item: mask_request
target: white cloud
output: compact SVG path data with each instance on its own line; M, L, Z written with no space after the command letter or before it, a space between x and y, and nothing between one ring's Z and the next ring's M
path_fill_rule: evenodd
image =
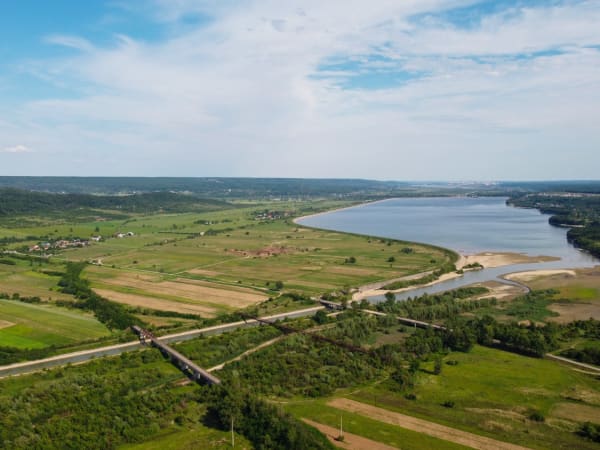
M28 153L32 151L31 149L24 145L14 145L16 146L11 146L2 148L0 149L0 153Z
M12 126L0 129L4 137L32 136L38 154L50 155L44 169L85 174L178 175L345 176L388 178L514 178L513 173L534 178L561 177L566 153L579 152L590 156L591 161L572 159L570 169L589 179L600 162L594 151L600 143L595 117L600 117L600 52L590 46L600 44L600 6L595 2L567 3L557 6L523 8L484 17L479 25L467 29L436 19L421 24L411 19L414 14L438 12L474 2L430 0L378 0L365 7L364 0L283 2L278 1L218 2L218 8L206 1L179 0L175 2L158 1L153 13L175 30L166 41L150 43L121 36L110 46L93 45L83 37L53 36L52 42L82 50L78 56L42 61L46 78L77 82L85 94L77 98L54 98L30 102L0 117ZM378 90L341 88L339 83L351 69L340 71L335 78L316 78L320 64L333 57L342 60L361 59L367 71L394 68L427 74L396 86ZM194 28L177 28L178 20L190 14L208 14L212 19ZM385 55L386 61L369 62L369 54ZM559 49L533 58L523 54ZM531 156L538 163L522 165Z

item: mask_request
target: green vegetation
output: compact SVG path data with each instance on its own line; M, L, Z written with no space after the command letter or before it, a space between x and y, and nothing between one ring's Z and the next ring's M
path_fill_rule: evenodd
M444 357L445 361L457 361L452 365L446 364L441 374L435 375L429 369L434 362L426 363L418 373L414 387L410 390L417 400L405 399L404 391L394 392L384 384L375 384L348 395L355 400L385 408L498 439L534 448L546 449L595 448L593 444L588 444L575 434L579 423L584 423L587 411L600 411L600 390L597 382L594 378L547 360L530 358L476 345L470 353L451 353ZM529 419L535 411L547 418L543 422ZM447 408L442 405L447 402L453 404L453 408Z
M600 196L596 195L576 194L545 194L530 194L513 197L508 201L516 206L535 208L546 214L552 214L549 220L552 225L570 227L567 236L568 240L578 246L588 251L595 256L600 257Z
M488 298L477 300L471 298L478 297L489 292L487 288L478 286L476 287L467 287L432 295L425 295L415 298L410 298L406 300L396 301L393 293L386 293L386 301L375 304L375 308L379 311L419 320L433 321L456 316L462 313L472 311L481 308L488 307L497 303L496 299L492 298Z
M93 311L99 321L105 324L109 329L123 329L128 328L135 324L141 323L121 305L111 302L94 293L90 288L88 282L80 278L81 273L84 268L84 264L67 263L65 273L59 282L63 293L74 295L79 301L71 305L74 307Z
M423 450L427 449L446 450L463 450L469 448L396 426L383 423L360 415L337 409L327 405L326 400L307 400L292 401L286 404L286 409L291 412L297 417L310 419L335 428L339 427L340 416L343 418L344 431L349 433L356 434L387 445L407 450Z
M524 295L517 298L510 302L504 311L504 313L518 320L529 320L541 322L550 317L557 316L558 314L547 309L547 307L553 302L553 298L559 291L552 289L547 290L540 290L532 291Z
M60 217L68 214L74 217L83 217L99 213L105 215L107 210L120 211L127 213L172 212L208 211L229 208L232 206L224 202L215 200L201 199L195 196L178 194L167 192L156 192L122 196L103 196L71 193L67 194L57 194L22 190L7 188L1 188L0 193L0 216L29 215L38 215L42 214ZM110 216L123 217L122 213L111 212Z
M13 347L19 349L32 349L63 345L110 335L110 331L92 316L76 311L44 304L34 304L0 299L0 317L3 325L0 329L0 342L2 347Z

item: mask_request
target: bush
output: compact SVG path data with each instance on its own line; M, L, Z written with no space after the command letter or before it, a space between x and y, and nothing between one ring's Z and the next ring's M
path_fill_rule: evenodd
M529 416L529 419L536 422L543 422L545 421L545 417L544 416L541 412L537 411L533 411Z

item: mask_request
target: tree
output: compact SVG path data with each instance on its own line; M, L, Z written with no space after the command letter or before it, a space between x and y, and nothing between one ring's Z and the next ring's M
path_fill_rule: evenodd
M439 356L438 355L435 359L434 364L434 373L435 375L439 375L442 371L442 358Z
M277 290L279 290L283 289L284 285L285 284L281 281L276 281L275 284L275 289Z

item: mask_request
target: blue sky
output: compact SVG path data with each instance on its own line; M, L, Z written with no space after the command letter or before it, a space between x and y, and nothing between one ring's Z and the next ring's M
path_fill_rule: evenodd
M226 1L165 0L88 2L23 0L0 2L0 175L247 176L348 177L409 180L596 179L600 160L600 1L372 0L282 2L273 0Z

